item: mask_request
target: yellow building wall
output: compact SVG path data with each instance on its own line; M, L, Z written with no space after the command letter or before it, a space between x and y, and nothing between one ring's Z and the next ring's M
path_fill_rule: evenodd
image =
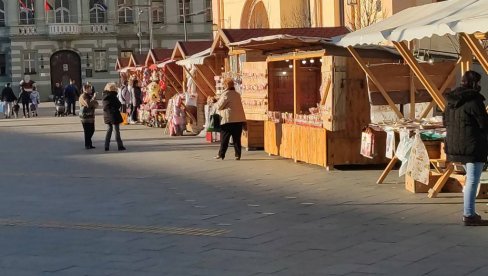
M310 0L281 0L280 4L281 16L281 24L280 24L282 28L293 28L306 27L310 27L310 19L309 10Z

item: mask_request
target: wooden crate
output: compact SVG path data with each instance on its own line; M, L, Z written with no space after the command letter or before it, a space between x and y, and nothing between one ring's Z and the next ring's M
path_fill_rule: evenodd
M429 189L433 188L438 179L440 178L441 174L435 172L431 172L429 178L429 184L427 185L414 180L407 174L405 178L405 188L409 191L413 193L428 193ZM464 183L464 176L452 174L444 186L441 192L449 192L453 193L462 192L462 186Z
M241 139L242 146L248 149L263 149L264 147L264 121L247 121L246 125L243 131Z
M441 141L423 141L424 144L428 153L429 158L432 159L440 159L441 157Z

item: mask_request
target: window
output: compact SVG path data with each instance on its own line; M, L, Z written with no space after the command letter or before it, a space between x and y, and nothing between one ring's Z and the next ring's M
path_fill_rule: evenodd
M89 12L90 14L90 23L107 23L107 7L105 1L106 0L90 0L89 6L90 8Z
M0 0L0 27L6 26L5 25L5 5L3 0Z
M36 74L36 56L37 56L35 52L25 52L24 51L23 56L24 74Z
M164 1L159 1L161 2L153 2L152 11L152 19L153 23L165 23L165 5Z
M182 15L189 15L190 13L191 1L189 0L179 0L179 22L182 24L185 17L185 16ZM186 16L186 23L191 23L191 16Z
M23 0L19 1L19 24L22 25L31 25L35 24L35 17L34 0Z
M213 22L213 17L212 4L212 0L206 0L206 22Z
M133 52L132 50L123 50L120 52L120 56L124 58L130 58Z
M134 22L134 17L133 13L134 13L132 5L133 5L132 0L118 0L118 5L119 23L122 24L129 24Z
M96 50L94 56L94 66L95 72L103 72L107 71L107 61L106 57L107 53L105 50Z
M6 55L4 54L0 54L0 76L6 76Z
M55 2L54 9L55 17L54 15L55 23L69 23L71 22L69 0L56 0Z

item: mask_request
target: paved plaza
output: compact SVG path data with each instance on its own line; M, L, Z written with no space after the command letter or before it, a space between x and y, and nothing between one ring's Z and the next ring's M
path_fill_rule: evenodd
M81 125L77 117L53 118L50 104L44 105L40 117L28 119L0 120L0 275L12 276L39 275L230 275L488 275L488 227L465 227L460 224L462 200L459 194L442 194L438 199L428 199L425 194L411 194L405 190L395 170L383 185L374 184L381 170L362 167L331 171L267 155L262 151L244 152L242 160L214 160L218 145L207 143L200 137L166 137L161 129L153 129L138 125L122 126L122 137L128 150L104 152L102 143L105 132L102 117L98 116L94 144L98 148L88 151L84 149ZM488 199L478 202L478 211L486 216ZM234 156L231 148L228 157Z

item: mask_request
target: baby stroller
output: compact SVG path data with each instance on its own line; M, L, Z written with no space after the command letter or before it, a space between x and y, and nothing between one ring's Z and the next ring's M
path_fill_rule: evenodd
M55 117L65 116L66 115L65 110L66 112L65 103L64 97L60 96L62 97L57 97L55 100L55 109L56 109L55 113Z

